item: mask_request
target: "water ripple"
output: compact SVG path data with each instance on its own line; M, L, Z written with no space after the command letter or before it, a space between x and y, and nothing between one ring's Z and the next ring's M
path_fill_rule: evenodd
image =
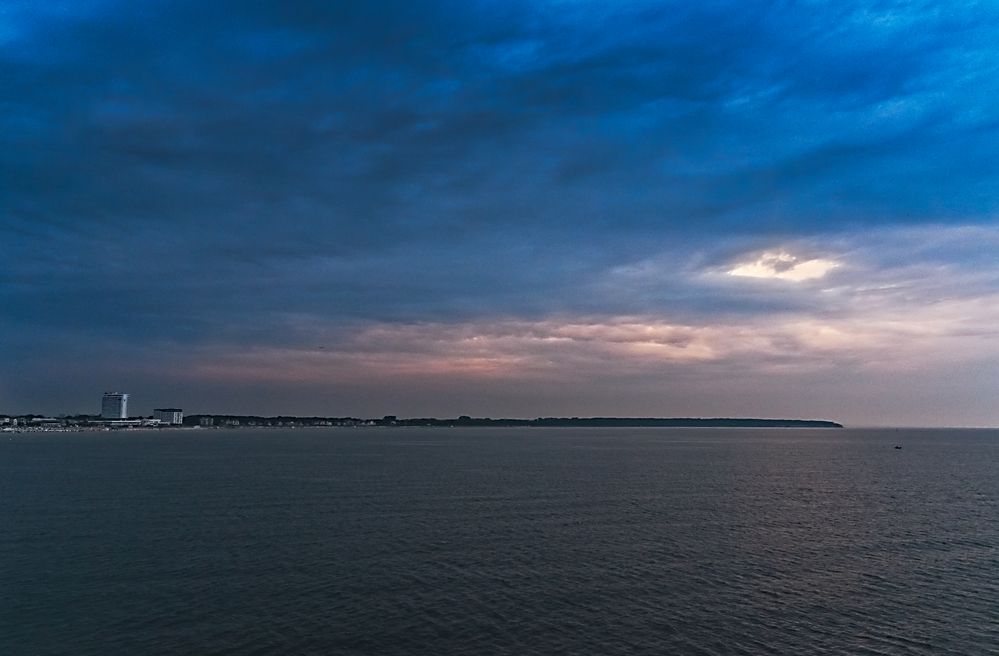
M432 654L782 654L957 655L998 653L999 616L999 433L987 431L910 431L904 451L893 450L900 434L886 431L578 430L374 430L368 431L211 432L203 435L41 435L0 444L0 582L0 653L7 654Z

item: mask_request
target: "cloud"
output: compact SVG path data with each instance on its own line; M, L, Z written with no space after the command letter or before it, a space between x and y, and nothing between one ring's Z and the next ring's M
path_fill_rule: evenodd
M840 265L835 260L819 258L805 259L796 256L786 251L771 251L760 254L758 258L752 261L738 263L731 269L726 272L728 275L758 278L769 278L799 282L821 278Z
M634 373L634 381L666 365L708 375L727 366L810 367L824 356L842 364L872 357L907 335L891 313L946 330L917 339L964 342L926 308L973 309L999 287L995 276L997 73L993 52L999 17L993 7L857 2L779 6L773 3L377 2L107 2L12 3L0 28L0 220L6 254L0 269L0 366L37 386L3 393L12 405L48 397L70 405L74 392L50 374L56 363L87 368L110 385L132 370L151 386L170 365L233 382L240 370L262 390L269 380L321 380L329 365L353 372L430 373L493 383L570 371ZM296 367L265 366L285 357Z
M474 381L492 377L511 381L541 379L557 383L581 376L624 378L655 372L669 373L710 363L717 373L753 370L768 377L803 371L851 371L860 376L869 371L927 369L950 363L999 358L999 292L985 297L940 301L915 310L888 297L875 312L868 302L858 303L854 312L825 317L792 313L697 323L677 323L664 316L598 317L555 317L534 321L507 319L452 323L407 323L373 324L339 336L338 341L322 340L322 323L314 326L314 341L329 341L329 345L258 349L224 354L217 358L204 355L188 371L189 376L239 380L289 379L319 383L338 380L446 378Z

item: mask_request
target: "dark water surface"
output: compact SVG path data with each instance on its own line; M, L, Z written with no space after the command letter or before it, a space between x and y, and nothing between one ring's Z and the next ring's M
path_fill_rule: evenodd
M642 429L417 429L413 428L24 434L0 435L0 654L366 654L999 654L999 431L954 430Z

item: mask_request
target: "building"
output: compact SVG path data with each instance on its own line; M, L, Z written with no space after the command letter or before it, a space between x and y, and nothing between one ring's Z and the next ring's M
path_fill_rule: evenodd
M107 392L103 394L101 410L101 417L105 419L128 419L128 414L127 405L129 396L127 393Z
M159 420L163 424L179 425L183 423L183 410L176 408L162 408L153 410L153 418Z

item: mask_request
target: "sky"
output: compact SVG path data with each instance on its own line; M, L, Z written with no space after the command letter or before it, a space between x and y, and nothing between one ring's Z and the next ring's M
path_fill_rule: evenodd
M677 2L549 0L480 2L265 0L5 0L0 18L0 413L96 413L104 390L128 391L133 415L166 406L195 412L348 416L737 416L833 419L852 425L999 425L999 4L992 2L769 1Z

